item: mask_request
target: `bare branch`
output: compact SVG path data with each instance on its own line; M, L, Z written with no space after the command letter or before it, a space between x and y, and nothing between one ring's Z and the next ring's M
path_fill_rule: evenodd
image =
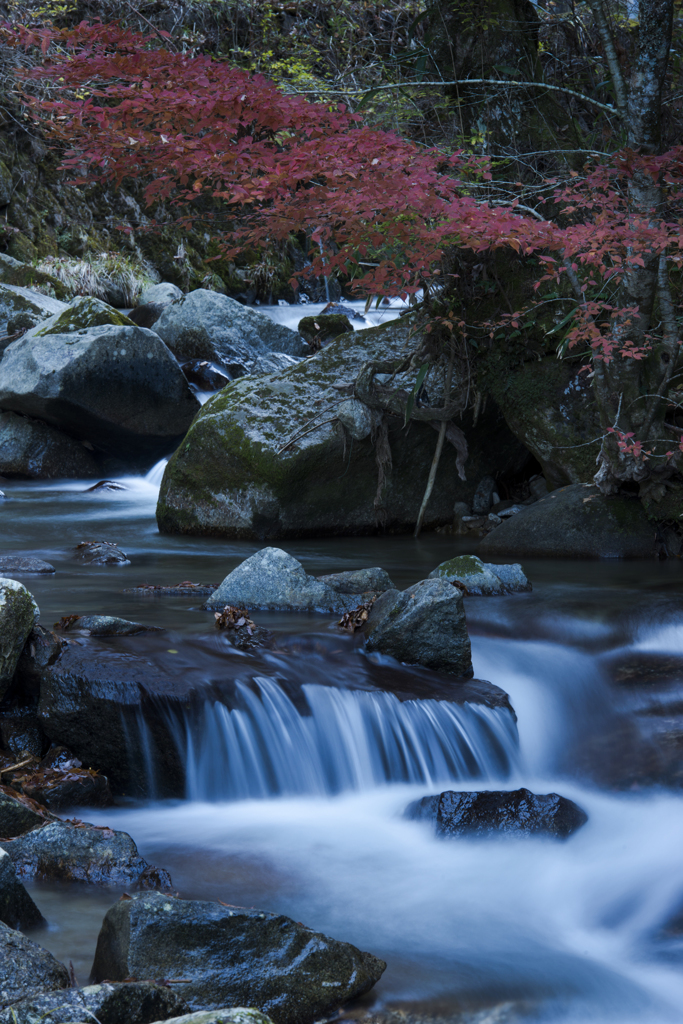
M594 16L605 52L615 92L618 112L622 118L626 117L627 111L627 91L610 28L608 24L602 0L588 0Z

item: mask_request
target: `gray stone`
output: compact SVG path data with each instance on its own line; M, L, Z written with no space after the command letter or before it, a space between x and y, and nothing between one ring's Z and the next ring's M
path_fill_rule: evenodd
M451 583L461 584L469 595L478 596L497 596L515 592L531 590L531 586L525 576L519 564L499 566L485 563L475 555L460 555L443 562L429 574L429 579L444 579Z
M23 885L17 877L15 867L11 859L4 851L0 851L0 921L10 928L25 930L41 926L46 923L42 915Z
M10 555L0 555L0 575L13 577L14 575L33 574L50 574L56 571L50 563L34 557Z
M43 479L85 478L97 475L98 467L94 458L81 442L42 422L11 412L0 412L0 475L12 478Z
M126 565L130 564L128 557L115 543L104 541L82 541L77 546L76 551L78 559L86 564L105 565L113 564Z
M39 609L31 594L20 582L0 576L0 698L5 694L12 680L20 656L30 633L39 618Z
M462 592L444 579L427 579L401 592L389 590L375 602L365 627L367 649L391 656L402 662L416 664L468 678L473 675L470 640L467 629Z
M391 579L386 571L379 567L375 567L319 576L318 580L339 593L359 595L369 591L380 593L395 588Z
M273 1024L270 1018L255 1008L233 1007L231 1008L223 1008L207 1011L199 1011L179 1017L167 1019L166 1024ZM0 1017L0 1024L4 1023Z
M20 933L0 923L0 1008L16 1002L37 989L50 990L64 990L70 987L70 979L68 969L46 950Z
M362 402L352 398L344 401L339 405L336 411L338 420L346 429L353 439L362 440L370 436L373 427L380 417Z
M184 434L200 407L177 363L155 332L136 327L107 325L61 334L19 339L8 346L0 363L0 407L37 417L120 458L149 456L168 452Z
M145 289L141 294L139 305L146 305L151 303L168 305L175 301L183 297L183 293L179 287L169 282L161 282Z
M70 988L65 991L38 991L14 1003L0 1013L0 1024L34 1024L44 1021L48 1024L67 1024L96 1021L100 1024L144 1024L176 1017L189 1009L182 996L169 985L147 981L134 981L123 984L104 983L80 988Z
M114 616L96 615L78 616L78 617L70 621L71 617L67 619L68 623L60 628L71 630L84 630L94 636L126 636L139 634L144 632L157 631L159 627L152 627Z
M48 813L31 799L12 794L7 787L0 787L0 837L8 839L23 835L32 830L44 826L49 818Z
M70 882L138 887L143 889L172 887L168 873L147 863L139 854L135 843L127 833L85 823L74 825L56 819L39 828L10 840L3 840L0 845L11 857L19 877L47 881Z
M212 360L230 369L230 364L237 363L243 365L248 373L254 372L255 361L272 353L285 353L291 356L303 356L306 350L304 341L299 334L273 321L266 316L224 295L204 289L197 289L167 306L153 328L177 357ZM257 372L275 372L275 365L269 370L267 361Z
M188 980L181 992L192 1009L212 1009L224 1006L253 1006L272 1017L276 1024L304 1024L329 1016L348 1000L364 994L378 981L386 966L383 961L344 942L334 940L280 915L201 901L187 901L152 893L117 902L106 914L98 940L93 969L93 979L180 977Z
M482 541L478 550L482 556L605 558L653 558L655 554L655 525L649 521L642 504L637 498L618 495L606 497L594 485L576 484L558 489L504 522Z
M405 816L415 820L427 820L433 822L438 836L454 838L469 836L481 837L496 834L519 836L546 835L565 840L588 820L585 812L572 801L557 794L537 795L523 788L515 791L445 792L416 801L406 809Z
M312 576L307 574L300 562L280 548L266 547L245 560L230 573L213 593L204 607L212 609L220 609L227 605L245 608L249 610L294 610L338 613L358 605L361 600L360 592L351 596L341 593Z
M67 309L67 304L58 300L21 286L6 284L0 284L0 326L7 323L7 334L17 330L28 329Z
M132 326L133 322L129 318L107 303L93 296L78 296L69 303L67 308L59 312L27 331L23 340L36 337L45 337L49 335L60 335L78 332L94 327L113 326Z

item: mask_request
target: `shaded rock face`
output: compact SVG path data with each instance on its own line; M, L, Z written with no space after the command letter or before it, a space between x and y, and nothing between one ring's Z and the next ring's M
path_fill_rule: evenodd
M39 617L39 610L32 596L22 584L12 579L0 578L0 697L4 696L12 680L18 661L28 637Z
M0 923L0 1007L4 1007L21 999L36 989L53 990L67 989L71 984L67 968L53 957L49 952L20 933Z
M319 576L317 580L339 593L346 594L361 595L369 591L379 593L395 588L393 583L387 572L380 567L366 568Z
M364 427L355 416L355 435L342 424L352 387L362 365L370 359L390 359L402 353L409 342L412 317L341 336L304 361L279 374L235 380L207 402L165 470L156 516L162 532L273 540L288 537L375 533L380 527L389 531L411 530L416 521L436 443L436 433L428 424L413 422L405 432L402 418L388 418L392 465L385 467L384 485L377 506L378 470L370 416ZM477 479L529 457L509 432L493 405L474 430L467 419L463 425L470 453L466 466L467 482L460 480L456 465L457 452L451 444L445 446L425 521L425 529L452 522L455 500L471 501ZM415 376L397 378L397 383L411 390Z
M17 795L10 792L6 786L0 789L0 836L10 839L25 834L33 829L41 827L46 824L48 815L44 808L40 807L30 799L20 799Z
M91 442L106 452L121 458L149 457L169 451L188 428L200 406L175 360L155 333L133 326L102 326L61 334L19 339L8 346L0 364L0 406L8 410L36 417L76 437Z
M0 288L0 325L6 324L6 333L10 334L18 330L26 330L44 321L68 308L66 303L21 286L2 284Z
M64 478L87 478L98 474L98 467L94 458L81 442L39 421L11 412L0 412L0 475L12 478L41 479Z
M467 629L462 592L444 579L424 580L401 592L389 590L375 602L365 627L367 649L389 655L400 661L415 664L469 678L473 675L470 640Z
M106 914L98 940L93 969L93 978L123 979L127 977L180 977L188 979L181 992L193 1009L211 1009L226 1005L252 1005L270 1016L278 1024L307 1024L330 1014L347 1001L368 992L381 976L387 964L370 954L311 930L285 916L200 901L186 901L151 893L115 904Z
M82 767L82 762L62 745L50 749L42 760L17 771L9 773L3 777L9 780L12 788L52 811L83 805L103 807L112 804L112 796L107 778L94 771Z
M466 837L481 837L498 834L526 836L543 835L565 840L588 820L586 813L572 801L557 794L536 795L524 788L510 792L487 791L466 793L449 791L414 802L406 809L405 816L415 820L427 820L433 822L438 836L451 838Z
M271 353L282 353L297 357L303 356L307 350L301 336L290 329L276 323L266 316L224 295L204 289L198 289L178 299L166 308L154 325L154 329L176 356L192 359L202 359L214 361L227 368L236 363L242 365L247 373L253 372L256 360Z
M484 539L479 548L479 554L491 556L515 555L523 557L626 558L655 558L655 527L648 520L641 502L634 498L616 495L607 497L601 494L595 486L586 483L560 488L506 520Z
M186 1013L189 1009L182 997L169 986L147 982L129 982L125 984L101 984L61 991L36 992L16 1002L0 1013L0 1024L34 1024L38 1021L48 1021L52 1024L68 1024L72 1022L97 1021L101 1024L148 1024Z
M129 319L135 324L140 327L152 329L166 307L167 303L150 302L134 308L129 315Z
M461 555L445 561L429 574L429 579L444 579L461 587L467 594L475 596L499 596L510 593L528 591L532 589L519 564L505 565L499 566L482 562L476 555Z
M20 877L47 881L78 882L151 888L171 888L171 879L164 870L152 867L139 855L135 843L127 833L85 824L75 826L58 820L9 841L3 841L0 845L10 857Z
M279 548L267 547L247 559L227 576L205 604L206 608L217 609L230 605L249 609L341 612L358 604L362 598L359 593L349 596L330 587L320 580L308 575L299 561Z
M28 893L17 877L14 864L8 855L3 850L0 859L0 921L10 928L24 930L34 928L45 924L45 920Z

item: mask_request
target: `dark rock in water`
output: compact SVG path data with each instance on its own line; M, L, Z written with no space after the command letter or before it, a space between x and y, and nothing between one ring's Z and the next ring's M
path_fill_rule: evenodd
M156 302L148 302L133 309L128 315L130 320L139 327L151 329L158 320L168 303Z
M13 929L25 930L38 927L46 923L42 915L21 882L17 878L14 864L8 855L3 851L0 857L0 922Z
M114 543L103 541L83 541L78 544L76 549L77 555L81 561L87 564L101 565L116 564L124 565L131 564L126 554Z
M7 576L30 574L48 574L56 571L52 565L40 559L31 557L8 555L0 555L0 575Z
M464 678L473 676L470 641L467 629L462 592L445 580L424 580L401 592L394 590L387 591L375 602L365 627L367 649L389 655L401 661L451 673Z
M125 984L106 983L58 992L40 991L18 1001L0 1013L0 1024L33 1024L44 1021L48 1024L70 1024L74 1022L96 1021L100 1024L149 1024L187 1013L190 1009L181 996L168 985L149 981L132 981Z
M7 347L0 363L0 408L39 418L71 435L99 446L104 452L120 458L145 458L165 454L183 436L200 407L177 363L156 333L134 326L104 325L65 333L20 338Z
M415 820L428 820L434 823L437 835L444 837L478 837L501 834L508 835L547 835L564 840L589 820L584 811L572 801L557 794L536 795L523 788L515 791L445 792L419 800L409 805L405 813L406 817Z
M460 555L443 562L429 574L429 578L445 579L464 590L468 595L489 596L498 596L511 593L530 591L532 588L519 564L496 565L482 562L476 555Z
M192 595L203 596L209 596L218 588L219 584L195 583L188 581L184 581L177 585L171 586L148 584L144 584L136 587L124 589L124 593L133 593L142 595L159 596L188 596Z
M36 830L0 844L12 859L19 876L36 880L129 886L145 889L157 888L171 889L171 879L166 871L148 864L139 854L132 838L126 833L81 822L72 823L55 820Z
M483 540L478 549L481 556L494 556L600 558L655 558L655 526L648 519L642 503L636 498L620 495L604 496L592 484L576 484L557 489L518 514L506 520Z
M86 492L107 491L127 491L128 489L126 486L117 481L109 480L103 480L85 489Z
M20 933L0 923L0 1007L5 1007L25 997L36 990L63 990L70 987L70 977L67 968L57 960L46 950Z
M160 627L152 627L113 616L97 615L89 615L83 616L72 615L62 618L53 628L65 631L74 631L83 630L94 636L123 636L136 635L143 632L160 631Z
M393 582L386 571L379 567L375 567L319 576L318 580L339 593L358 595L368 592L382 593L391 589L395 589Z
M193 1009L210 1009L222 1006L256 1006L279 1024L306 1024L330 1015L346 1002L369 991L385 971L385 962L346 943L332 939L280 915L201 901L187 901L151 893L118 902L106 914L98 940L93 969L93 979L122 980L126 978L180 977L188 980L181 993Z
M13 788L52 811L75 806L88 806L105 807L112 803L113 799L107 778L92 770L83 768L80 760L64 746L56 746L36 765L8 775Z
M0 698L6 693L12 681L18 661L28 637L39 617L38 607L29 591L20 583L12 579L0 577Z
M22 797L5 786L0 786L0 837L11 839L24 834L34 829L39 828L46 824L49 816L47 811L30 798Z
M190 383L205 391L215 391L221 389L231 382L231 377L223 373L206 360L192 360L181 365L181 369Z
M45 423L13 412L0 412L0 474L8 478L37 479L68 478L88 478L98 473L98 466L92 455L81 442Z
M320 611L337 613L347 610L360 603L361 594L347 596L306 573L301 563L281 549L268 546L245 560L227 576L205 604L205 608L220 610L227 605L248 609Z

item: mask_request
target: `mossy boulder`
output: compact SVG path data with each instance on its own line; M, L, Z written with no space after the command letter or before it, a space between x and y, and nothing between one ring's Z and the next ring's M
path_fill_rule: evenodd
M19 261L4 253L0 253L0 283L14 285L38 291L61 300L66 300L69 292L60 280L50 274L40 271L30 264Z
M465 591L470 596L499 596L510 593L531 590L531 587L519 564L499 566L484 562L475 555L460 555L443 562L429 574L429 579L444 579Z
M95 327L101 327L110 325L124 327L131 327L136 325L126 315L99 299L92 296L79 296L70 302L66 309L28 331L26 337L44 337L48 335L60 335Z
M428 424L413 422L405 429L401 418L388 421L392 463L386 470L380 510L374 506L378 487L378 471L372 435L355 441L337 421L337 409L348 397L361 365L370 359L398 356L413 345L411 316L370 329L343 335L312 356L281 373L237 379L208 400L166 468L156 515L161 532L266 539L314 535L374 533L380 524L389 531L409 530L416 521L438 435ZM424 523L428 529L452 521L454 501L471 501L478 480L527 454L509 432L497 410L490 407L474 429L470 420L463 423L469 446L466 482L458 477L455 448L446 445ZM412 388L413 379L407 377L398 383Z

